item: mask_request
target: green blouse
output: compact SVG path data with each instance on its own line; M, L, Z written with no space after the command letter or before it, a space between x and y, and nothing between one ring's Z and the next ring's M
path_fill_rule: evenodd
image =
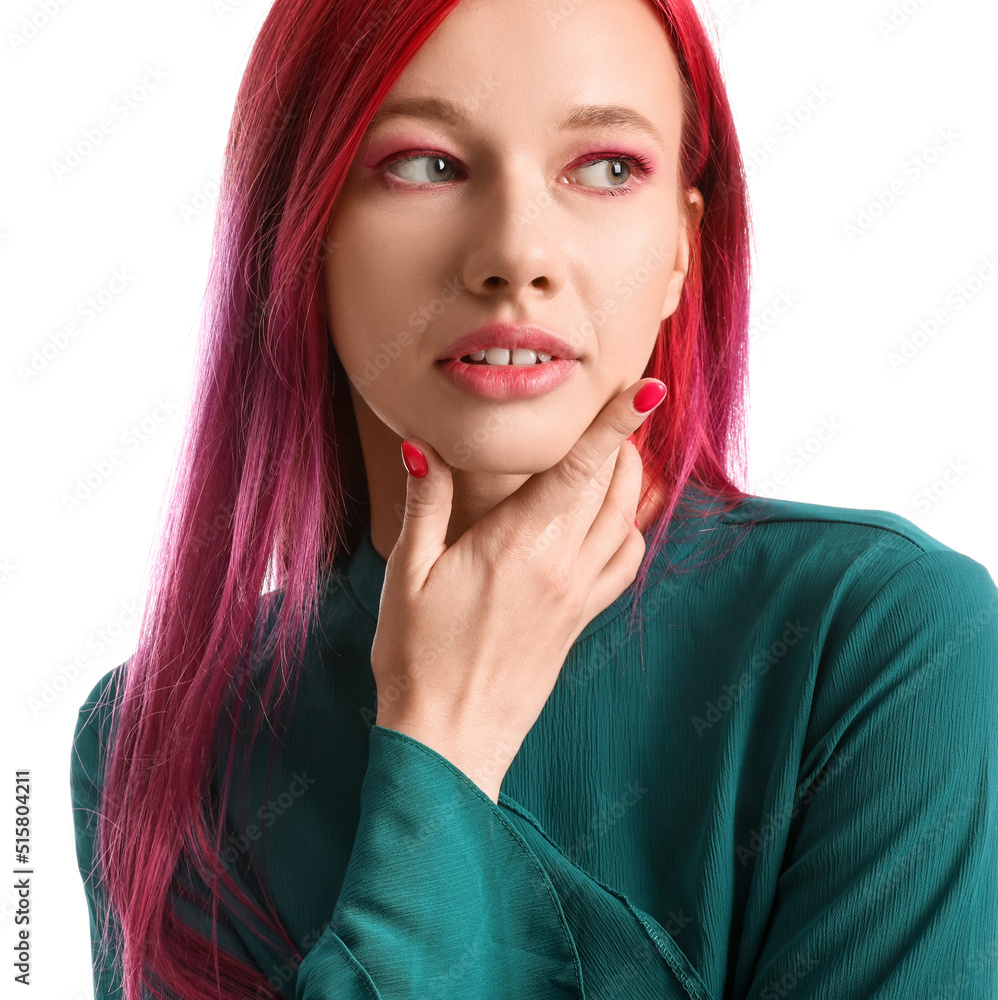
M217 923L221 944L262 970L284 996L298 1000L620 1000L998 998L998 590L986 569L895 514L754 497L727 514L704 507L703 518L671 529L665 555L693 570L658 580L666 557L656 558L643 599L643 626L629 628L633 587L589 623L570 650L552 693L503 780L498 805L433 748L374 723L377 694L369 659L386 565L369 536L327 575L283 749L265 786L271 729L264 724L247 766L249 804L230 807L223 861L261 903L264 883L301 958L265 942L234 913L223 912ZM107 713L97 698L116 684L126 664L102 677L80 710L70 768L77 851L90 911L97 1000L119 996L120 964L96 943L101 888L90 878Z

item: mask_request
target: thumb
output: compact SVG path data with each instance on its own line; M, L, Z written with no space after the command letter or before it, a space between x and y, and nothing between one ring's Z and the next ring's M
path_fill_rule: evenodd
M403 526L394 551L400 551L401 560L407 572L416 574L420 586L435 562L446 549L445 541L452 509L453 481L450 466L422 439L412 438L403 440L401 447L403 463L407 471L407 487Z

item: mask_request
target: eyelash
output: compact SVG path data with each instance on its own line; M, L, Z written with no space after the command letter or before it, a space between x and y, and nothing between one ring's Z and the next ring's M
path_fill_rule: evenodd
M654 171L649 159L637 154L625 154L609 153L578 163L574 169L593 166L605 161L626 163L638 175L639 183ZM420 190L431 187L439 187L449 182L418 184L402 180L388 173L388 169L398 163L432 157L455 163L454 159L434 151L398 155L383 164L379 171L389 178L389 182L416 190ZM637 185L626 187L594 189L600 196L613 196L632 193Z

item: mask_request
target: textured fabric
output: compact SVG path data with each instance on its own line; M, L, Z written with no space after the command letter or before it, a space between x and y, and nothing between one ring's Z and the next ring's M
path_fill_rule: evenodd
M378 726L370 657L385 566L367 536L326 578L319 618L310 634L300 690L265 788L272 731L265 725L246 765L247 799L229 808L226 861L252 892L265 885L302 959L267 946L235 913L220 921L220 938L294 1000L494 1000L498 998L828 1000L998 997L998 590L985 568L892 513L753 498L726 515L704 508L703 518L673 530L643 595L643 628L630 630L631 590L597 616L576 640L549 699L506 774L497 805L444 757L409 736ZM93 918L101 903L90 874L106 713L90 711L120 677L120 670L104 676L80 710L71 771L79 861ZM110 974L95 977L97 1000L113 997L116 958L93 943L95 966L104 958ZM656 582L667 557L696 568Z

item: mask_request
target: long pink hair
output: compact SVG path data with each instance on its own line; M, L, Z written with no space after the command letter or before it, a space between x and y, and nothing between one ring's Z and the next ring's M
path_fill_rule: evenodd
M369 121L404 67L459 0L336 0L276 0L256 41L239 90L227 143L193 399L165 524L152 568L137 650L115 675L120 684L107 756L95 859L110 917L101 930L105 946L119 951L126 1000L167 992L192 999L280 996L277 985L180 918L174 902L179 893L215 924L222 902L298 963L303 956L282 925L270 898L260 904L242 894L219 859L236 727L225 758L216 742L223 711L238 719L246 693L246 662L261 641L265 620L276 623L267 636L272 665L259 700L269 716L293 702L306 632L317 610L319 581L334 561L352 552L370 520L367 486L346 377L328 336L321 281L325 230L344 178ZM744 477L744 403L747 380L749 217L742 159L718 64L692 0L649 0L674 46L683 80L684 114L679 183L700 188L707 203L679 308L665 321L645 374L665 381L670 395L641 428L639 442L652 483L669 498L636 581L639 594L687 483L695 483L727 508L745 497L731 476ZM220 802L208 802L211 769L227 759ZM181 869L207 888L199 895L177 881Z

